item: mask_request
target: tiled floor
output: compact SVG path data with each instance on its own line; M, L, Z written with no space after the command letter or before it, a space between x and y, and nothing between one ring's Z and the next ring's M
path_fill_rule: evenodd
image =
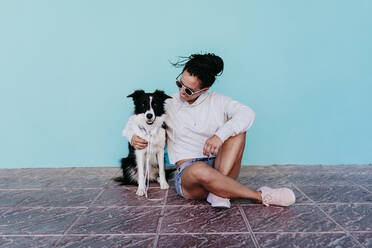
M339 247L372 247L372 165L326 166L289 166L250 166L242 168L239 181L250 188L255 189L262 185L291 187L297 195L297 203L290 207L265 207L246 200L233 200L231 210L213 209L204 201L196 201L184 200L177 196L173 184L169 190L162 190L154 183L149 190L149 199L135 195L136 188L119 186L110 179L119 174L119 168L85 168L0 170L0 247L100 247L282 247Z

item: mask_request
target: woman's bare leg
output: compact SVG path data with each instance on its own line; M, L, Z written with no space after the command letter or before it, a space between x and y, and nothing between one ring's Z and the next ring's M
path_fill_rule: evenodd
M246 133L245 132L232 137L231 137L225 141L220 150L219 154L218 154L215 162L214 167L224 175L228 176L234 179L237 179L240 171L242 158L244 150L245 144Z
M231 137L225 141L217 157L214 165L215 169L212 168L202 162L197 162L189 166L183 171L182 178L182 189L186 198L195 199L205 199L210 191L211 192L221 197L232 198L243 198L257 200L261 201L261 192L254 191L249 189L235 181L239 175L242 157L245 145L245 140L246 134L245 132L232 137Z
M272 204L282 206L288 206L294 204L296 198L294 192L287 188L271 189L262 187L260 191L254 191L240 184L236 181L241 167L241 161L244 149L245 141L245 133L230 138L224 143L218 156L215 162L215 168L212 168L203 162L196 162L184 169L182 176L182 184L181 184L184 196L191 199L205 199L210 193L223 198L242 198L254 200L258 202L262 202L262 194L264 194L264 205L268 206ZM213 205L215 200L209 201L213 206L224 207L230 207L230 202L227 203L222 200L223 205Z
M217 170L212 168L206 164L202 162L196 162L189 166L183 171L182 178L182 190L185 197L191 199L205 199L210 191L211 192L221 197L230 198L241 198L250 199L254 200L261 201L261 192L254 191L238 183L238 182L231 178L222 174L222 173Z

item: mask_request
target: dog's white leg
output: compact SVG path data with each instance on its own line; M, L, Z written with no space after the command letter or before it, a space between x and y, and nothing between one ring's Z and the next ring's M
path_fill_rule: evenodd
M143 151L136 151L136 159L138 171L138 186L136 194L140 196L143 196L145 193L145 170L144 172L145 164L145 152Z
M164 150L161 150L161 151L157 153L157 157L159 169L159 180L158 180L160 184L160 188L163 189L168 189L169 187L169 186L166 180L165 175L164 155Z

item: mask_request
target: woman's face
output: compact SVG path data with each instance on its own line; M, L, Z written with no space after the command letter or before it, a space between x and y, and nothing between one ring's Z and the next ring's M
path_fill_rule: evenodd
M200 85L201 87L201 80L195 76L193 76L186 70L185 70L182 75L180 79L183 85L187 87L193 91L194 92L201 90ZM202 94L206 92L209 88L206 88L202 91L198 93L194 94L190 96L186 94L185 89L184 87L180 88L179 87L179 92L181 101L187 102L191 104L196 101L197 98Z

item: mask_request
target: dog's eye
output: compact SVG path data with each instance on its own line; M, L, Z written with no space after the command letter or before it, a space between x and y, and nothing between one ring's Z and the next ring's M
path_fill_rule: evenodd
M158 105L155 103L154 102L153 107L156 107Z
M142 107L145 107L145 104L142 104Z

